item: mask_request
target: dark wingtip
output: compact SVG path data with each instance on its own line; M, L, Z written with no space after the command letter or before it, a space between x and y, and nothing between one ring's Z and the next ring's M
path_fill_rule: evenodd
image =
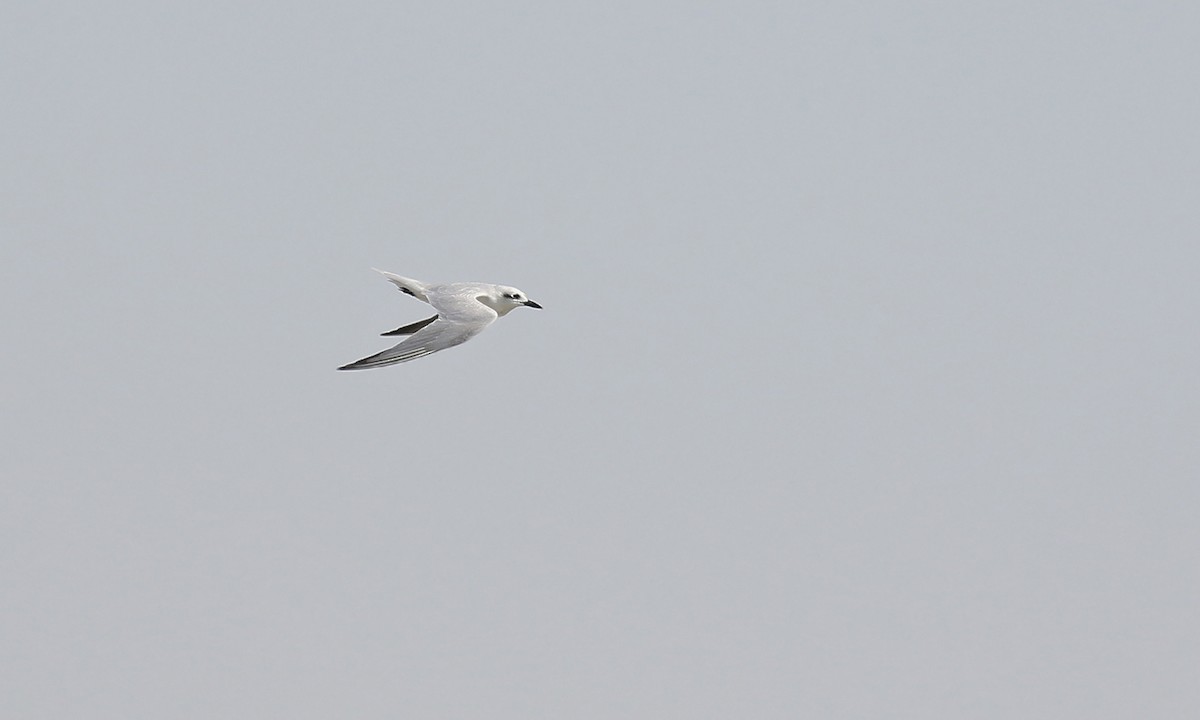
M338 371L356 370L363 369L368 366L363 364L365 360L370 358L362 358L364 359L357 360L351 363L346 364L337 368Z
M438 319L438 314L433 317L404 326L391 331L381 333L381 336L396 336L412 334L430 324Z

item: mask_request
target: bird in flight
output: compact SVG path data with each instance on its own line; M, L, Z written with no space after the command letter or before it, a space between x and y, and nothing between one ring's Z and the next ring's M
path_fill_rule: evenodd
M541 305L527 298L523 292L513 287L484 283L459 283L429 284L384 271L376 270L406 294L433 306L438 313L431 317L381 334L385 336L410 336L392 348L340 367L337 370L370 369L410 361L465 342L479 333L494 321L517 307L524 306L541 309Z

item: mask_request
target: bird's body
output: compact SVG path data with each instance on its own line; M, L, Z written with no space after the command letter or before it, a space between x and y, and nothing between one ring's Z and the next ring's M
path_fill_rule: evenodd
M498 318L521 306L542 308L515 288L487 283L461 283L429 284L383 271L378 271L405 293L434 307L438 314L433 317L386 332L384 336L408 335L409 337L392 348L338 368L342 370L370 369L408 361L463 343L475 336Z

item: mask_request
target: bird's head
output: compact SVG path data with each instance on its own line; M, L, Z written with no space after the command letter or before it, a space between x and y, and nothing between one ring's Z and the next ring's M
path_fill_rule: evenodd
M492 299L495 304L493 306L496 310L498 314L502 316L513 309L522 306L526 306L538 309L542 309L541 305L531 300L520 290L516 288L505 286L496 286L495 295Z

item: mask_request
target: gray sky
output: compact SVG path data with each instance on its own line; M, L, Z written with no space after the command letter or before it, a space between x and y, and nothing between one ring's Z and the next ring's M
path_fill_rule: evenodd
M0 320L4 329L0 529L0 671L6 715L15 718L915 718L1183 718L1200 716L1200 379L1200 210L1200 11L1185 3L337 2L70 2L10 4L0 25L4 133L0 133ZM355 374L333 369L388 346L377 334L429 312L370 271L373 266L429 281L477 280L517 285L547 309L514 312L471 343L410 364Z

